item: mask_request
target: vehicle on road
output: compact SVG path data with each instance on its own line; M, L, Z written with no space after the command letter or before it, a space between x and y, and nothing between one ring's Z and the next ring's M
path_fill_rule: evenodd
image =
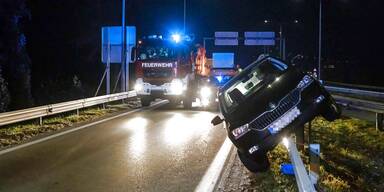
M267 158L267 152L273 149L277 144L281 142L282 138L293 132L297 127L301 126L310 121L316 116L320 114L328 121L332 121L340 117L341 111L333 98L318 81L309 75L302 72L295 67L287 64L280 60L272 57L267 57L254 62L247 67L220 89L218 96L220 109L223 117L217 116L212 120L212 124L217 125L224 121L228 136L238 150L238 156L247 169L253 172L266 171L269 167L269 162Z
M142 105L147 106L157 98L169 99L170 103L176 105L182 102L185 108L190 109L194 101L200 101L201 106L208 107L214 104L216 100L217 90L216 84L212 84L211 77L211 66L207 61L205 49L202 46L193 44L193 38L185 35L174 34L167 38L162 36L155 35L147 36L138 41L138 45L135 49L136 61L134 62L135 66L135 72L136 80L135 89ZM220 79L221 84L226 79Z

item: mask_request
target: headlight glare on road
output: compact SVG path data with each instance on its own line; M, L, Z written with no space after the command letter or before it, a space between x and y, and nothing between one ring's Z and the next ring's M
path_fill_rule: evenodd
M308 75L305 75L302 80L301 80L297 86L299 89L304 89L308 86L314 81L313 78Z
M203 99L206 99L210 97L212 93L211 89L208 87L202 87L200 91L200 94Z
M248 132L250 131L249 126L249 124L245 124L245 125L239 127L233 130L232 129L232 133L236 140L237 139L239 138Z
M174 94L178 95L182 94L183 90L183 84L180 79L174 79L171 83L171 92Z

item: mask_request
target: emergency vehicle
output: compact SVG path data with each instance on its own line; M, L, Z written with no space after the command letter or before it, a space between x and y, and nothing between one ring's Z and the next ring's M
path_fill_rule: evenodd
M145 37L138 41L138 45L135 50L136 57L135 66L135 72L136 80L135 89L139 98L143 106L148 106L154 100L158 98L168 99L171 104L178 104L182 102L185 108L192 108L192 102L198 99L208 101L213 99L203 99L206 98L216 97L216 93L205 85L203 82L208 82L211 67L206 63L205 49L198 45L193 45L193 40L190 36L174 34L167 38L159 35L154 35ZM206 106L209 103L205 102Z

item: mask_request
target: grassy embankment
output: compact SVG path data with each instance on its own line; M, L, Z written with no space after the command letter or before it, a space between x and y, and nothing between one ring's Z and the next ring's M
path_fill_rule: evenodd
M321 118L318 118L312 122L311 138L314 143L320 143L321 147L321 161L319 186L322 191L384 191L384 133L376 131L374 124L366 121L349 118L340 119L330 123ZM265 173L256 174L251 176L250 186L247 187L248 190L267 191L297 191L294 176L288 176L280 174L280 165L283 163L289 163L289 158L285 148L280 145L268 154L271 161L271 170ZM303 161L309 161L305 157Z
M74 112L70 112L64 113L57 115L43 118L43 125L41 126L39 125L37 120L32 120L28 122L24 122L1 127L0 128L0 148L21 143L35 136L59 130L64 128L73 126L74 124L83 122L90 121L103 116L107 114L115 112L120 109L115 108L109 109L105 109L98 107L92 107L80 111L79 116Z

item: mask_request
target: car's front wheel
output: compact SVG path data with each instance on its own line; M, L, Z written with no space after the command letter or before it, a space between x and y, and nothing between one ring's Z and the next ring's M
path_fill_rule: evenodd
M268 170L270 166L270 164L266 153L264 153L256 157L251 157L244 154L239 151L237 151L239 158L245 167L250 171L254 173L260 172L264 172Z
M150 105L151 103L151 99L150 98L142 97L141 99L140 97L141 105L144 107L146 107Z
M325 104L323 112L322 111L322 116L328 121L333 121L339 118L340 118L341 114L341 109L339 105L337 104L333 98L329 97L326 101Z

